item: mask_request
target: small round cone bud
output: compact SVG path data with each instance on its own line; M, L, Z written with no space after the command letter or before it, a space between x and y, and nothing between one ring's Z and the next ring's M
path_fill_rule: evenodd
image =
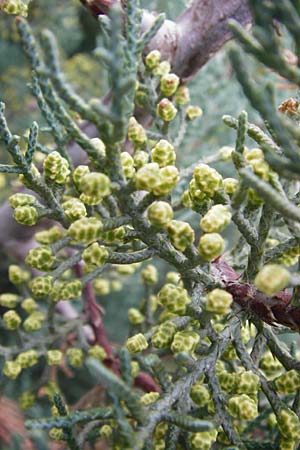
M136 183L137 189L151 191L161 183L161 176L159 168L159 165L156 163L150 163L146 164L142 167L136 172Z
M245 394L250 395L257 394L258 391L260 386L260 381L258 375L257 375L250 371L245 371L237 374L236 379L236 392L239 394Z
M150 285L156 284L158 280L158 272L155 266L151 264L148 264L141 272L141 277L144 283Z
M15 220L19 223L23 225L32 226L36 224L39 218L38 212L37 211L35 207L28 205L24 205L26 206L20 206L15 209L14 212L13 216Z
M203 235L200 239L198 247L199 252L202 258L206 261L211 261L219 256L220 256L224 249L225 245L225 244L224 240L220 234L214 233L208 233Z
M54 226L49 229L45 230L35 233L35 239L38 243L42 244L47 245L51 244L62 238L63 234L63 233L62 229L58 226Z
M218 152L219 157L224 161L228 161L231 160L231 157L234 150L234 148L229 146L222 146Z
M37 308L38 306L36 302L31 298L27 298L23 300L21 304L22 309L28 313L29 314L33 313Z
M271 351L266 351L268 352L265 352L260 361L259 367L263 370L266 375L274 378L274 376L279 374L282 369L282 366L278 359L274 357Z
M108 280L104 279L97 279L95 280L94 281L93 286L96 294L99 295L105 295L109 294L110 290L110 284Z
M125 264L123 265L116 265L117 272L122 275L130 275L134 273L136 269L134 265L132 264Z
M211 207L211 208L200 221L200 226L204 232L209 233L213 233L222 231L231 221L231 214L228 207L221 205L215 205Z
M191 300L186 289L176 285L172 284L166 284L161 289L158 294L158 302L163 306L168 309L169 312L175 313L179 315L185 315L187 305L191 302Z
M225 191L228 195L233 195L235 192L237 188L239 183L237 179L231 178L226 178L224 179L223 180L223 187Z
M264 202L263 198L259 196L259 194L254 190L256 189L249 188L248 191L247 197L250 204L255 207L260 207Z
M15 330L20 327L21 321L21 317L13 310L9 310L3 314L3 321L7 329L13 331L11 330Z
M205 309L210 312L220 315L223 315L228 313L230 309L233 299L231 294L222 289L217 288L207 294L205 298L206 298Z
M161 57L161 54L159 50L154 50L147 54L147 55L145 59L146 66L150 69L153 69L159 65Z
M282 408L277 415L277 419L278 427L280 432L283 437L290 440L297 441L300 439L300 422L298 417L295 412L288 408Z
M100 156L104 157L106 153L105 152L106 148L104 142L99 138L92 138L90 141L92 145L96 148Z
M88 173L81 178L80 184L80 188L83 193L88 196L106 197L111 194L110 187L110 180L105 174L94 172L90 172L92 173Z
M190 101L190 97L189 90L187 87L182 85L183 86L179 86L173 97L174 102L178 105L182 105L186 104Z
M30 333L33 332L40 330L42 327L42 321L40 317L34 313L31 313L23 323L23 327L25 331Z
M196 187L202 191L210 197L212 197L216 192L222 188L222 176L214 169L205 164L199 164L194 171L194 176Z
M29 251L25 260L26 264L38 270L45 271L50 271L55 261L55 257L53 256L51 248L48 246L39 246Z
M166 322L161 325L158 328L153 335L151 339L152 345L156 348L163 349L161 348L166 348L170 347L171 344L176 333L177 329L175 324L171 322Z
M80 296L82 291L82 286L81 281L77 279L78 280L74 280L66 282L60 282L55 284L51 290L50 295L51 299L55 302L57 302L63 300L70 300L76 298Z
M133 159L131 155L127 152L122 152L121 155L120 159L124 174L126 178L127 179L128 179L132 178L135 174L134 160Z
M166 228L170 239L175 248L181 251L185 251L187 247L193 243L195 236L194 230L192 228L187 222L173 220L169 222Z
M88 353L89 356L94 358L100 361L103 361L107 356L107 355L103 347L97 344L89 348Z
M201 117L203 114L203 113L202 109L198 106L192 106L192 105L188 107L186 111L186 116L188 120L192 121L196 119Z
M97 240L101 237L101 234L103 226L102 221L93 217L83 218L76 221L72 223L68 230L68 234L73 240L84 243L91 243Z
M47 361L48 364L52 366L56 365L60 365L62 361L63 355L61 351L59 350L48 350L46 355Z
M171 271L166 274L166 278L165 279L166 283L175 284L173 285L178 285L180 282L180 274L177 272Z
M38 353L36 350L32 349L25 352L19 353L19 355L17 357L16 362L20 364L22 368L22 369L31 367L37 364L38 362Z
M247 395L243 394L241 395L237 395L230 398L228 404L228 408L229 412L232 416L237 418L241 420L249 420L247 421L254 420L258 415L257 402Z
M2 306L8 308L15 308L18 302L18 297L16 294L6 293L5 293L0 295L0 306Z
M109 438L113 432L113 429L108 425L106 424L104 425L100 428L99 433L102 438Z
M103 197L99 194L98 196L98 194L94 196L89 196L83 193L81 193L80 197L80 201L85 204L91 206L93 206L97 205L103 201Z
M176 333L174 337L173 341L171 345L171 350L174 354L183 352L192 353L193 353L199 343L200 339L200 337L197 332L192 331L184 330Z
M158 163L160 167L164 167L170 165L174 165L176 158L176 154L174 150L174 148L167 140L163 139L161 139L155 146L152 150L151 153L152 162L154 162Z
M90 173L90 170L88 166L84 165L79 165L81 166L77 166L73 173L73 180L76 185L76 186L80 187L80 184L82 179L86 174Z
M77 198L71 198L62 204L62 206L65 212L66 218L72 222L73 222L86 216L87 212L84 203Z
M83 351L79 348L69 348L66 352L70 365L75 368L82 366L84 360L84 356Z
M264 155L263 151L259 148L255 148L251 149L245 148L243 152L243 156L244 156L246 161L250 164L255 161L263 161L264 159Z
M50 292L52 288L53 278L50 276L41 276L34 278L30 283L30 288L34 297L37 298L41 298L47 296Z
M16 379L21 372L22 370L20 364L15 361L7 361L4 363L3 370L3 374L7 377L14 380L15 379Z
M140 371L140 366L138 362L136 361L131 361L131 376L133 379L136 378L136 377Z
M21 193L17 193L13 195L11 195L8 199L9 205L14 209L21 206L29 205L33 204L36 200L36 198L32 195Z
M177 113L177 109L176 108L171 101L166 98L165 98L161 100L157 106L157 114L162 120L166 122L170 122L175 119Z
M36 396L32 393L28 391L26 391L22 393L19 400L19 405L22 410L25 410L30 408L35 405L36 400Z
M158 196L165 195L169 194L177 184L180 178L178 170L175 166L167 166L162 168L161 168L159 172L160 178L160 183L156 186L152 190L154 194Z
M129 308L128 313L128 318L130 323L134 325L137 325L143 323L145 319L143 315L138 309L134 308Z
M218 373L219 383L220 383L221 389L228 393L235 392L236 382L236 378L237 378L235 373L230 373L225 370L221 370L219 374Z
M148 348L148 343L144 335L140 333L136 335L135 335L128 339L127 340L126 344L127 348L130 353L137 353L142 351Z
M284 289L288 285L290 278L290 274L288 270L281 266L277 264L269 264L264 266L257 275L255 279L255 285L260 291L269 296L271 296L279 292Z
M102 232L102 239L107 242L109 243L122 242L124 237L126 233L124 227L119 227L112 230Z
M175 74L171 73L165 74L167 75L162 76L160 83L160 88L161 94L167 97L169 97L173 95L176 91L179 85L179 81L180 81L179 77Z
M299 388L300 386L300 376L298 372L296 370L292 369L284 373L277 378L275 380L276 391L280 394L292 394L296 392Z
M140 146L146 142L147 138L146 132L142 125L140 125L134 117L131 117L129 121L128 134L128 139L132 142L137 146Z
M136 151L133 157L134 162L134 166L137 170L138 169L145 165L149 162L149 155L147 152L140 150L138 151Z
M192 179L189 185L189 191L188 189L189 199L186 199L186 201L191 203L191 208L202 208L203 206L204 205L208 203L209 199L208 195L201 190L197 185L195 179ZM186 206L190 205L188 203Z
M204 407L210 400L211 396L209 390L201 383L203 382L196 382L192 387L190 391L190 396L193 401L196 405L200 407Z
M60 155L57 151L53 151L46 157L43 163L43 169L45 178L55 182L59 184L64 184L70 172L69 168L68 161Z
M16 265L10 265L9 268L9 278L10 282L16 285L29 281L30 277L30 273L26 270L25 270L20 267Z
M109 253L106 247L102 246L101 246L96 242L95 242L85 249L82 255L84 261L87 265L91 265L96 267L100 267L101 266L106 262L107 258L109 255Z
M171 65L169 61L162 61L159 65L152 70L153 75L158 76L163 76L169 73L171 69Z
M55 441L59 441L63 440L64 436L64 432L62 428L59 428L55 427L51 429L48 434L49 434L49 438Z
M166 202L160 201L155 201L157 202L152 203L148 209L147 212L148 218L151 224L156 227L163 227L167 225L173 218L173 210L170 204Z
M145 394L140 398L140 402L143 406L147 406L154 403L159 398L160 394L157 392L149 392Z
M190 439L191 450L210 450L215 442L217 437L218 431L216 430L212 430L210 431L192 433Z
M1 10L8 14L17 15L22 15L23 17L27 17L28 9L28 5L21 0L4 0L0 5L0 10Z

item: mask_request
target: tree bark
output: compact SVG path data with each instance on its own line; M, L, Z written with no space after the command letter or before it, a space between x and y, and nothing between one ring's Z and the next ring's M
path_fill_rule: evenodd
M226 42L232 38L232 34L227 23L229 19L234 19L244 26L248 26L252 21L252 17L248 0L193 0L190 6L179 16L175 22L166 20L156 35L148 46L147 51L158 49L162 54L163 59L169 60L172 65L172 71L181 77L183 81L186 81L195 75L215 54ZM115 4L119 0L80 0L94 15L105 14L109 13L109 8ZM156 18L156 14L148 11L144 11L142 25L144 32L149 28ZM124 8L125 1L121 0L122 5Z
M228 26L228 20L232 18L244 26L250 25L252 18L248 0L194 0L191 5L177 20L178 36L177 47L172 62L174 71L183 79L187 79L193 77L215 54L226 42L232 38L232 34Z

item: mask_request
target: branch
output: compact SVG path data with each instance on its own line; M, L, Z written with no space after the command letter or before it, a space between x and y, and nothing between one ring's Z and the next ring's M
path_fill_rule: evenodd
M190 6L175 22L166 20L148 46L147 52L157 48L161 52L163 59L167 59L172 63L173 71L185 81L195 75L216 53L233 35L227 24L229 19L233 19L243 26L249 25L252 21L248 0L193 0ZM82 3L96 16L100 14L107 14L110 7L118 1L116 0L95 0L87 2L82 0ZM152 25L157 17L155 14L145 10L143 14L142 27L143 31L147 31Z
M229 19L233 19L245 26L250 24L252 20L250 9L248 4L248 0L193 0L191 5L177 20L177 26L179 30L179 37L176 51L172 59L174 71L184 79L192 77L205 65L226 42L232 38L232 33L229 28L227 23Z

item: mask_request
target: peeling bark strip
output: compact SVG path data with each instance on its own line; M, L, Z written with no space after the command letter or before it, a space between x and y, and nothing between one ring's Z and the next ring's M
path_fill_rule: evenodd
M167 19L150 44L147 50L159 49L164 59L168 59L172 63L173 71L185 81L195 75L215 54L226 42L232 38L232 34L228 27L227 23L229 19L234 19L242 25L247 26L252 22L252 18L249 5L247 0L193 0L190 7L174 22ZM107 14L109 8L118 0L81 0L84 5L89 8L94 15ZM142 25L145 31L149 28L154 21L156 16L148 11L144 11L143 20ZM124 0L121 3L124 7Z
M248 310L255 314L263 321L268 324L273 325L279 324L296 331L300 331L300 307L294 307L290 304L291 298L291 294L284 290L273 296L269 297L258 290L255 286L248 283L242 283L238 281L240 275L231 268L222 257L215 259L212 265L212 273L223 283L226 290L232 294L234 302L238 304L246 311Z

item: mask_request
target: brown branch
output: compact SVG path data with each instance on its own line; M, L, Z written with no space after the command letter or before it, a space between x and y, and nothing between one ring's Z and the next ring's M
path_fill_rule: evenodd
M102 318L102 309L97 303L93 287L91 283L87 283L83 290L83 299L86 313L90 324L94 332L95 338L94 342L102 346L106 352L107 356L103 363L112 370L119 376L120 375L119 366L119 360L115 357L112 345L107 337ZM134 385L146 392L160 392L160 389L157 384L149 374L142 372L137 375L134 381ZM75 268L75 269L79 278L82 274L82 267L78 263Z
M141 372L135 377L134 382L134 386L139 388L143 390L145 392L161 392L161 390L152 377L148 374L144 372Z
M114 2L110 0L104 0L100 1L94 0L96 1L86 0L80 0L83 5L90 10L92 14L96 17L99 15L108 13L108 9L111 7Z
M248 0L194 0L191 5L177 20L177 26L179 29L179 36L177 44L177 48L172 61L174 71L183 79L187 79L194 76L203 66L206 62L212 58L215 54L226 42L232 38L232 34L228 26L228 19L234 19L244 26L249 25L252 20Z
M115 358L112 346L108 339L104 326L102 318L102 314L103 312L101 306L98 305L91 281L84 286L82 295L84 308L87 319L93 330L94 334L94 344L98 344L102 346L106 352L107 356L104 362L106 366L110 368L119 376L119 361ZM82 273L83 275L82 265L79 263L74 266L74 269L77 277L81 279Z
M193 0L189 8L177 18L176 22L166 20L156 35L148 46L147 51L158 49L162 53L162 57L170 61L174 72L176 73L185 81L193 77L216 53L226 42L232 38L232 34L227 23L229 19L233 19L245 26L251 24L252 18L248 0ZM81 2L96 16L100 14L107 14L110 7L119 0L90 0ZM156 14L148 11L144 11L142 25L144 31L150 28L156 17ZM124 7L124 0L121 3Z
M212 269L212 273L223 285L226 290L232 294L234 302L241 306L246 311L250 311L260 318L264 322L271 325L275 325L279 324L287 327L293 330L299 331L300 327L300 307L294 307L291 303L291 294L284 290L273 296L268 296L259 291L253 284L238 282L240 275L231 268L221 256L213 262Z

